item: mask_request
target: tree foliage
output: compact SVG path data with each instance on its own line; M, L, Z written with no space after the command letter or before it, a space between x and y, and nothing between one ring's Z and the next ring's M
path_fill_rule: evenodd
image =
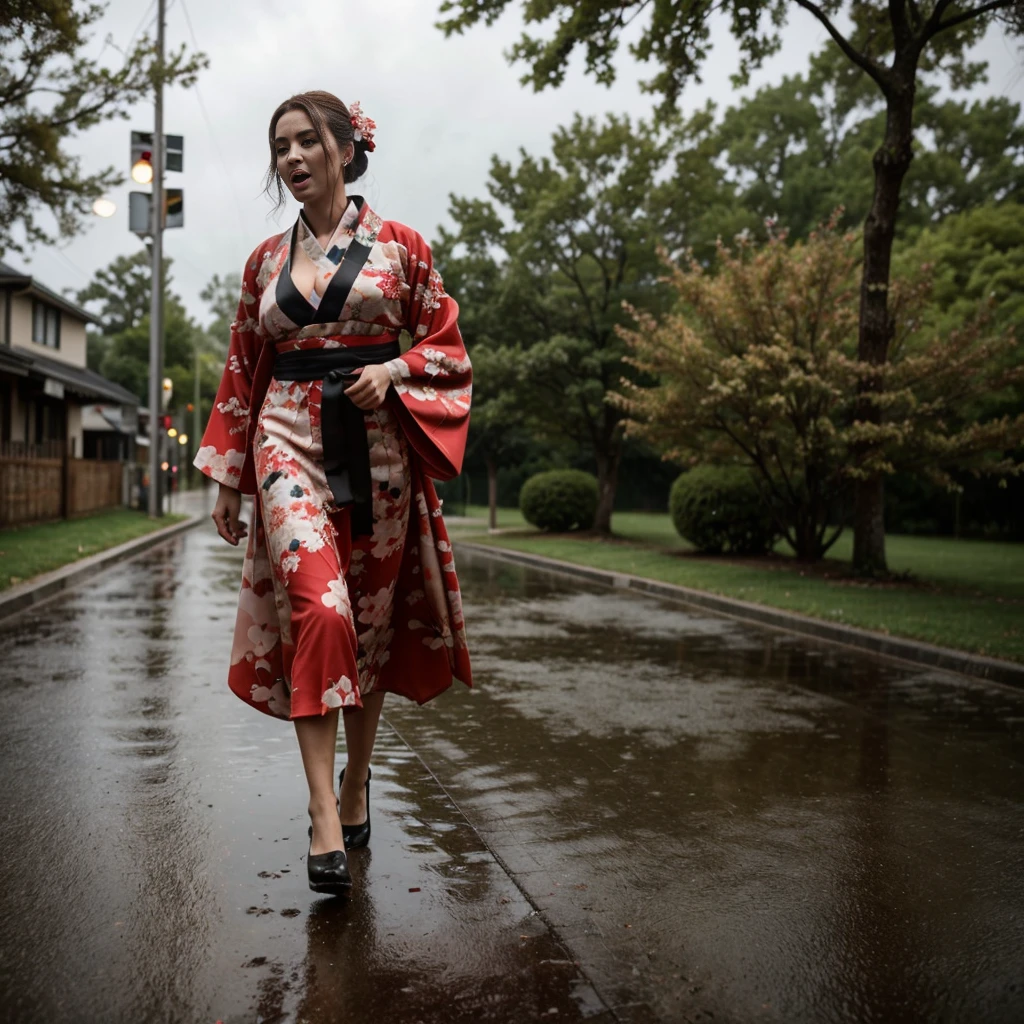
M1017 473L1022 467L1004 454L1024 438L1024 413L980 421L964 414L979 396L1023 379L1024 368L1007 366L1003 356L1015 346L1013 336L990 329L989 309L983 305L959 330L932 331L924 314L933 286L927 269L895 287L892 304L895 321L891 357L873 394L877 415L870 421L857 417L863 377L878 374L877 366L858 359L856 271L859 256L856 236L837 232L834 220L802 242L787 246L784 231L773 232L763 247L741 239L733 249L720 245L717 273L711 275L694 260L682 268L669 264L669 277L679 302L677 310L661 318L637 312L635 328L621 331L630 346L630 363L659 382L650 388L626 380L617 403L630 414L629 431L659 446L667 458L684 465L707 461L749 464L785 538L800 558L819 559L839 536L843 524L831 524L834 500L859 479L913 469L954 487L948 472L952 467L996 474Z
M662 113L672 111L688 81L701 82L700 72L709 54L712 26L718 18L726 23L740 49L740 60L731 78L735 87L747 84L752 73L781 48L781 32L791 16L812 16L822 24L850 62L876 79L884 77L886 61L907 43L915 45L924 72L941 68L958 88L974 83L980 74L979 66L966 60L965 50L983 35L988 15L1004 18L1008 31L1024 31L1019 0L979 0L975 4L943 0L920 4L912 0L875 1L852 4L839 0L723 0L696 0L683 4L670 0L522 0L518 3L525 24L551 26L546 36L524 33L508 52L508 60L528 66L521 81L537 90L561 85L575 50L583 49L585 70L606 87L616 80L615 60L623 33L640 20L639 37L627 47L633 58L656 67L655 75L642 84L646 90L662 98ZM442 0L439 26L447 35L461 33L478 24L492 25L517 0ZM833 21L839 13L846 13L851 27L844 35ZM856 75L848 75L847 84L859 82Z
M91 368L132 391L144 406L148 403L150 311L150 267L148 251L141 250L131 256L118 256L106 267L97 271L93 281L75 295L78 302L93 309L102 321L101 331L88 333L88 361ZM193 400L197 357L199 362L201 410L209 412L219 383L225 339L214 339L190 317L180 298L171 288L171 260L164 260L164 372L174 382L170 411L179 410ZM230 282L216 276L202 293L212 304L211 312L217 317L223 312L223 290ZM232 305L237 307L238 293L236 289Z
M222 358L226 355L230 337L230 328L236 317L242 286L242 279L240 273L232 272L222 276L216 273L200 293L200 297L207 305L213 319L205 328L209 348Z
M514 394L514 407L535 433L560 446L568 438L595 460L601 492L594 527L608 531L622 449L621 413L604 400L622 374L623 345L614 328L625 320L622 304L625 299L642 308L656 308L659 294L656 248L664 233L664 188L658 181L672 154L667 132L611 115L601 124L581 116L554 134L551 157L538 158L521 151L518 165L494 159L488 184L492 202L453 199L451 210L457 231L441 235L446 281L460 299L471 356L480 341L501 351L493 371L501 373L502 405L493 406L498 425L511 409L507 395Z
M183 47L159 63L153 42L144 35L113 69L83 55L91 29L104 13L106 4L65 0L4 0L0 6L0 255L7 249L22 251L35 244L50 244L80 232L93 200L124 179L113 168L89 169L66 149L68 139L105 120L127 117L129 108L152 90L155 80L189 85L208 62L203 54L187 56ZM46 210L56 222L56 231L38 220L38 211Z
M864 223L872 201L872 155L885 134L884 100L877 89L851 89L844 84L845 62L832 47L812 57L809 73L789 76L726 109L710 133L713 150L738 206L748 214L747 226L756 232L769 216L787 225L791 238L803 238L839 206L845 206L844 227ZM915 106L915 154L903 184L897 235L906 238L950 215L988 203L1024 198L1024 132L1019 105L999 96L970 101L941 98L937 85L920 85ZM716 106L710 102L694 118L716 115ZM731 238L728 221L718 233Z
M793 12L813 15L848 62L837 86L850 96L875 88L884 101L884 132L872 155L874 185L865 218L858 332L858 359L877 370L860 376L857 417L869 424L879 415L878 399L897 323L890 307L891 258L903 184L914 155L915 99L919 83L939 73L955 88L966 88L983 78L984 66L969 60L968 52L994 18L1003 18L1009 32L1021 32L1020 0L868 0L851 4L838 0L694 0L685 4L669 0L523 0L522 11L527 24L553 25L549 38L524 34L509 56L530 66L524 80L538 89L561 83L573 51L582 46L588 71L607 86L615 79L613 60L623 31L643 13L647 16L630 51L641 61L654 63L659 70L644 86L662 97L662 112L671 112L686 82L697 79L708 52L713 21L724 18L741 52L733 83L746 84L752 71L781 46L781 30ZM859 572L869 574L885 570L884 477L877 474L864 477L856 487L854 561ZM445 0L441 7L444 32L460 32L480 22L492 24L512 0ZM870 453L861 451L857 461L871 463ZM872 445L871 431L864 431L863 445Z

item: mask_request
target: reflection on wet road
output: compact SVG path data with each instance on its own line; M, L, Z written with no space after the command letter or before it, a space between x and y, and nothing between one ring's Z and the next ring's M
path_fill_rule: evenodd
M1024 1019L1023 692L959 680L670 605L466 555L459 558L478 683L473 692L459 686L423 708L391 698L374 762L372 847L351 856L357 891L350 901L322 899L307 889L305 787L292 729L242 706L224 685L241 559L204 527L0 627L3 826L0 865L0 1020L33 1023L391 1022L395 1024L724 1022L1013 1021Z
M423 709L391 704L388 719L421 756L572 951L621 1021L1018 1021L1024 1019L1024 692L978 683L723 619L663 602L466 554L459 556L478 687L472 693L457 689Z
M395 1022L447 1024L544 1020L611 1022L611 1017L566 951L410 749L385 725L374 761L372 846L350 858L358 892L349 902L318 897L307 888L305 789L292 727L247 710L224 686L241 558L202 526L171 545L99 577L96 583L0 625L3 827L0 863L0 1020L15 1022L162 1022Z

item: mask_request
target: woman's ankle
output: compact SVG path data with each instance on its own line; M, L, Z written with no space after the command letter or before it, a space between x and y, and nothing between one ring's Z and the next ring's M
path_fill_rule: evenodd
M311 797L307 808L310 818L314 820L321 819L325 819L337 815L337 801L333 792L328 795L321 797Z
M356 789L360 789L364 787L369 775L369 765L361 766L351 763L345 765L343 785L351 786Z

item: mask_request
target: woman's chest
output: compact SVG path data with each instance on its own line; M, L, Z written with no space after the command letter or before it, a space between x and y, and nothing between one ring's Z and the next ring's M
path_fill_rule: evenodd
M281 254L276 271L265 284L260 303L260 326L265 336L274 341L332 333L377 333L376 328L399 329L404 325L410 297L405 250L394 241L374 241L361 268L349 287L339 296L337 285L344 275L345 259L334 271L325 272L310 260L288 260L286 252Z

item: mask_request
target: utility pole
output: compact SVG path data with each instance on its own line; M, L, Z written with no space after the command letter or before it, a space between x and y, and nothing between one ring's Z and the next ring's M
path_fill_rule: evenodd
M163 329L162 242L164 195L163 181L165 164L163 124L163 91L165 36L165 0L158 0L157 25L157 61L155 67L155 115L152 164L153 171L151 215L151 247L152 262L151 285L149 389L150 431L148 513L152 517L162 516L163 474L161 468L164 431L162 427Z

